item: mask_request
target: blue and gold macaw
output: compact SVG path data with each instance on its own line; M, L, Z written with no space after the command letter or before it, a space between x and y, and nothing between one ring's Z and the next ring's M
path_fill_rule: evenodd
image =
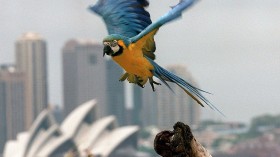
M147 0L99 0L96 4L90 7L91 10L101 16L106 24L109 35L103 39L103 45L104 43L103 55L107 55L111 56L113 60L123 68L126 72L120 79L120 81L128 80L131 83L135 83L143 88L148 80L154 92L154 84L161 85L153 80L154 76L161 80L168 88L172 90L166 82L171 82L176 84L180 87L201 106L204 106L202 102L206 103L208 105L213 109L219 110L207 100L200 92L206 92L193 86L186 81L163 68L154 62L155 58L155 53L156 47L154 37L158 30L161 26L180 17L183 11L193 5L197 0L182 0L167 13L153 23L150 18L150 14L145 9L149 4Z

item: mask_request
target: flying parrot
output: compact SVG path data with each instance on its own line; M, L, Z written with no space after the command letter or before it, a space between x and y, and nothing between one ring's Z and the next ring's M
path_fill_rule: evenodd
M199 104L204 107L203 103L207 104L211 108L221 112L203 96L200 92L207 92L196 87L160 66L155 61L155 53L156 47L154 37L160 27L169 22L181 17L182 12L194 4L198 0L182 0L176 5L170 8L172 9L156 21L152 23L149 13L145 9L150 3L146 0L100 0L94 5L88 8L102 17L106 25L109 35L103 39L104 48L103 51L103 55L107 55L111 56L113 60L125 70L125 74L121 75L120 81L128 80L130 83L134 83L143 88L148 80L154 92L155 90L154 85L161 85L153 79L154 76L163 82L168 88L172 90L167 82L171 82L176 84Z

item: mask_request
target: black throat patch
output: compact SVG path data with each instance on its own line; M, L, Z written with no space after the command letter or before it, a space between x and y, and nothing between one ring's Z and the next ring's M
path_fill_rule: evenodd
M123 52L123 47L121 46L119 46L120 48L117 52L111 55L112 57L121 55Z

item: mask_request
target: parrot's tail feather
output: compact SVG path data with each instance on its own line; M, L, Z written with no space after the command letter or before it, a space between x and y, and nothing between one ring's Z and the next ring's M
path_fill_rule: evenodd
M201 92L210 93L195 87L181 78L174 74L168 71L160 66L156 63L150 59L148 59L153 65L154 67L154 71L153 69L154 76L158 77L164 84L168 86L169 89L171 89L169 85L168 85L166 81L175 83L176 84L181 88L191 97L199 104L202 106L205 106L201 103L203 102L208 105L211 109L218 111L221 115L226 116L216 107L199 92Z
M201 103L202 102L198 100L200 99L198 99L194 96L188 91L185 89L183 88L185 87L183 87L177 83L176 84L180 87L191 97L199 104L203 107L206 107Z
M176 78L178 83L185 84L185 86L188 86L192 89L194 89L194 91L200 93L197 91L199 91L209 94L213 94L211 93L206 91L198 88L190 84L181 78L170 72L161 67L159 68L163 70L160 70L161 72L168 76L171 76L172 78ZM174 82L174 80L167 79L167 81Z
M170 90L174 93L173 89L169 86L169 84L165 81L166 79L162 77L162 76L157 74L156 72L155 75L155 76L161 80Z
M192 85L188 83L189 85L190 86L191 86L197 90L205 93L210 94L212 95L213 94L209 92L196 87L195 87ZM184 81L184 80L183 79L183 81ZM187 83L187 82L186 81L186 83Z
M208 100L209 105L210 103L212 107L212 109L217 111L224 117L226 117L226 115L214 105L210 102Z

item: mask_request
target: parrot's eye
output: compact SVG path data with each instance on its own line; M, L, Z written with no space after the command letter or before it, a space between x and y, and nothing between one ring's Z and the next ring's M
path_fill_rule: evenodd
M103 42L104 46L108 46L113 47L117 46L118 44L117 40L114 40L110 42Z
M110 42L103 42L104 46L110 46Z
M117 46L118 43L117 40L113 40L115 41L112 41L110 46L113 47Z

